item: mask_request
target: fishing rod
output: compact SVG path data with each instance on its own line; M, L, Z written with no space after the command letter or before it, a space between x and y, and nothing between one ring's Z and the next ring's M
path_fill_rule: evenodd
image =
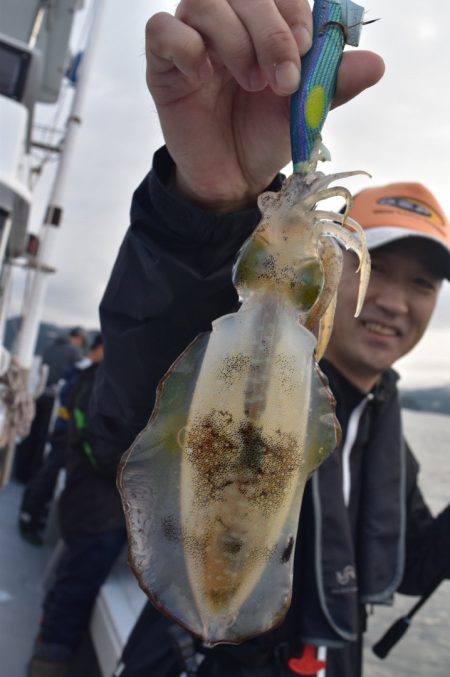
M371 648L375 655L381 659L384 659L403 636L411 625L412 620L415 615L448 576L450 572L449 564L447 563L444 570L442 570L439 576L410 610L407 614L399 618L385 633L382 638Z

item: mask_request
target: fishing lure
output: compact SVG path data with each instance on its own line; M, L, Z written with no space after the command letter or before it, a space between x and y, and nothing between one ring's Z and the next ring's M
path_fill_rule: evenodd
M338 241L360 256L361 281L357 312L361 308L368 279L369 264L361 228L347 217L351 194L344 188L328 188L334 180L354 173L326 176L316 171L316 163L323 155L319 133L333 94L338 63L351 26L361 24L362 9L350 3L354 21L348 17L348 3L322 0L314 6L315 41L302 68L302 86L292 103L292 122L300 120L300 129L292 133L294 172L279 193L263 193L258 200L263 219L240 252L233 270L233 280L241 301L239 312L216 319L211 333L196 338L172 366L159 385L155 407L148 424L124 458L118 478L128 526L131 564L142 586L157 607L210 645L225 642L237 643L280 625L290 604L294 553L302 495L307 478L337 445L340 432L334 412L334 399L316 362L324 352L331 330L337 289L342 268L342 253ZM344 215L314 208L318 201L340 195L347 202Z

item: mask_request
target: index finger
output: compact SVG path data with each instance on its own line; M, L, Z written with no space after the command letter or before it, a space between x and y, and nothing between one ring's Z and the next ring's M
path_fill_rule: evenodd
M252 0L252 2L243 2L239 0L229 0L230 4L248 31L253 43L259 67L275 93L282 95L291 94L298 88L300 76L300 55L304 55L311 47L312 37L312 14L307 0Z

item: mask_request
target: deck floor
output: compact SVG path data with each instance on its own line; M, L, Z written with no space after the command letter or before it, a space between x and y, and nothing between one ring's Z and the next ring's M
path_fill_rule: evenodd
M34 640L38 630L46 578L51 566L55 551L55 545L33 546L22 539L17 528L18 513L24 487L12 481L6 488L0 491L0 677L25 677L28 663ZM70 677L101 677L96 658L88 632L73 664Z
M17 526L18 513L23 489L22 485L12 482L0 492L0 660L2 677L25 677L27 663L38 627L40 615L40 605L43 594L43 578L52 553L52 547L48 546L37 547L27 543L20 537Z

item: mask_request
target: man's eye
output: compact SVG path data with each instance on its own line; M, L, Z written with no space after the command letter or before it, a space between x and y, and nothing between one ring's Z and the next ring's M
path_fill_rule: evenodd
M419 287L425 290L435 291L436 287L436 283L433 281L425 278L419 277L414 279L414 284Z

